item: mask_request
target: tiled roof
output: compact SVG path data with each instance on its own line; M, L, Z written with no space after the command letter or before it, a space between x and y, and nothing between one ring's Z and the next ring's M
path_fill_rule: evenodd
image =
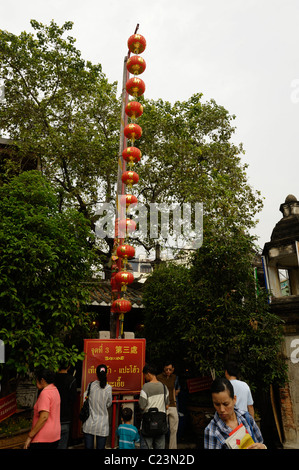
M110 282L108 281L103 281L93 287L91 293L91 305L107 306L111 305L112 296ZM142 299L142 290L137 284L135 287L134 282L132 286L128 286L126 293L126 297L132 304L132 308L143 308Z

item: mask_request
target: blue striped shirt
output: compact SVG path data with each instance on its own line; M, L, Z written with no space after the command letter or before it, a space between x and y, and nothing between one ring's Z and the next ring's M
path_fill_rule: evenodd
M232 431L220 418L217 411L209 424L205 429L204 434L204 449L224 449L228 447L225 441L229 437L229 433ZM236 408L234 409L237 418L238 424L243 424L255 442L259 443L263 443L263 439L259 428L250 414L246 412L246 415L250 421L250 425L245 417L245 413L240 411L240 410Z
M117 434L119 438L119 449L134 449L135 447L135 442L139 442L140 440L139 434L137 429L135 426L128 424L120 424L117 430Z

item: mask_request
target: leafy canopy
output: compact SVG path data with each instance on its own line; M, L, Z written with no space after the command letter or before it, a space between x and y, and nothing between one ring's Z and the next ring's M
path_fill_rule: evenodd
M72 205L82 212L95 229L97 202L114 202L118 167L120 119L120 101L116 96L116 84L109 84L100 66L84 60L75 45L75 39L69 35L73 24L67 21L60 27L53 21L47 26L32 19L31 24L35 34L23 32L18 36L5 31L0 31L0 78L5 84L5 100L0 105L0 127L16 144L20 156L37 159L45 177L54 184L59 195L61 207ZM139 182L134 191L141 203L203 202L206 216L213 219L223 231L234 225L247 228L254 226L254 216L261 210L262 202L259 192L253 190L247 182L246 165L242 162L243 148L231 143L234 116L213 100L204 103L201 93L196 93L190 99L172 104L161 99L155 100L140 98L144 106L144 113L138 121L143 131L142 138L134 143L141 149L143 156L140 164L135 168L139 175ZM110 258L113 245L112 239L98 240L99 253L106 254L106 263ZM154 246L156 241L148 238L140 241L149 250Z
M1 255L0 276L0 313L1 321L0 336L5 344L6 359L5 368L22 374L40 365L56 369L60 359L74 363L82 356L77 347L72 344L72 334L78 328L85 333L90 321L82 309L89 293L88 288L83 282L90 278L94 256L89 244L93 236L86 219L74 209L59 211L57 198L48 182L38 171L28 171L12 179L10 183L0 187L0 251Z
M192 371L193 375L210 375L211 370L223 375L225 360L234 358L240 366L242 376L248 380L253 388L266 387L273 383L284 383L286 367L281 354L282 328L281 320L270 312L265 293L262 289L257 287L253 273L253 264L254 246L250 237L239 231L223 240L222 235L207 227L204 233L203 246L192 256L189 267L171 263L162 264L153 273L145 285L143 300L146 309L145 322L145 332L150 359L161 364L166 357L171 357L179 369Z

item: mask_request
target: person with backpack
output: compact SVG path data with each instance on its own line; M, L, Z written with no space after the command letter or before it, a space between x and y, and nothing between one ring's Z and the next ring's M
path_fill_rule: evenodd
M144 384L140 393L139 402L139 406L142 412L140 449L165 449L165 435L167 431L167 421L166 412L169 405L169 393L167 387L159 381L157 379L157 371L155 366L146 364L143 369L143 372L146 383Z

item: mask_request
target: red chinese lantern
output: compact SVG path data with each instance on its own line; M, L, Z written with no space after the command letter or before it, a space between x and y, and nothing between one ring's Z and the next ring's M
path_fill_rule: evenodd
M143 52L145 50L146 46L146 42L145 38L141 35L137 34L133 34L135 35L130 36L128 40L128 47L131 52L135 54L139 54Z
M123 234L123 236L120 238L124 238L124 234L126 235L126 234L134 232L136 229L136 222L133 220L128 218L126 219L119 220L118 225L118 229L119 229L121 234Z
M115 280L115 276L113 277L112 277L110 281L111 287L112 292L118 292L118 283L116 279ZM115 274L116 276L116 273Z
M126 84L126 90L128 93L129 94L135 97L137 97L143 95L145 91L145 84L143 80L139 78L135 77L133 77L128 80Z
M131 101L126 105L125 110L126 114L133 119L135 119L141 116L143 112L143 107L140 102L135 101Z
M139 180L139 175L135 172L130 170L125 172L122 175L122 182L127 185L130 186L134 185L132 184L137 184Z
M123 245L119 245L117 249L117 255L121 258L125 259L126 260L135 256L135 249L134 247L130 245L125 244Z
M140 150L138 148L134 147L127 147L122 153L123 158L128 162L135 163L139 162L142 155Z
M128 59L126 67L129 72L135 75L138 75L144 72L146 68L146 64L145 60L141 57L137 55L133 56L132 56Z
M131 123L124 127L124 134L128 139L133 140L138 139L141 137L142 133L142 128L138 125L134 123Z
M130 272L124 271L120 271L116 274L115 278L116 282L120 285L122 290L125 290L127 285L130 284L134 281L134 275Z
M127 208L131 205L139 203L137 197L131 194L121 195L120 202L121 206L126 206Z
M118 299L116 299L112 304L112 309L114 312L121 313L125 313L130 311L132 307L132 305L130 301L126 299L122 298Z

